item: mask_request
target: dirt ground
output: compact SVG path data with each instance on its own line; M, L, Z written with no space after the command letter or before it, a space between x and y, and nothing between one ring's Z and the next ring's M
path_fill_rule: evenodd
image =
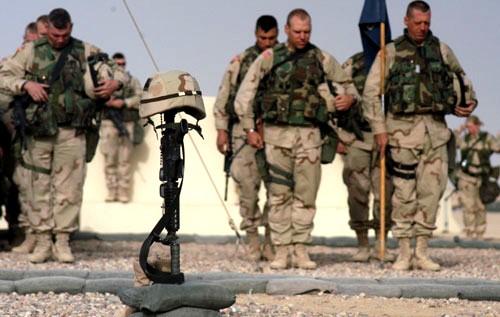
M222 316L340 316L388 316L417 316L421 317L450 316L500 316L500 302L479 302L460 300L456 298L446 299L423 299L419 298L405 299L374 297L369 297L362 295L352 296L325 294L319 293L315 294L292 296L271 296L262 294L244 295L238 295L236 304L224 311Z

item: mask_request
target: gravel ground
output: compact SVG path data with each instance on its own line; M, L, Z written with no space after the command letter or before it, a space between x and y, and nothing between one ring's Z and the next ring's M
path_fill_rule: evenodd
M316 271L292 269L277 272L269 269L268 263L262 262L257 265L246 261L241 247L237 249L235 245L205 244L186 243L181 245L181 270L186 273L220 271L254 273L258 272L317 277L425 277L453 278L462 277L500 280L500 250L486 249L431 249L431 254L444 268L439 272L412 271L404 272L391 271L389 263L382 267L378 262L362 263L349 263L349 258L356 250L352 248L334 248L323 246L314 246L309 249L313 259L320 265ZM270 296L262 294L238 295L237 303L223 312L223 316L432 316L500 316L500 302L474 302L456 299L389 299L376 297L335 295L319 294L288 297L282 296ZM74 295L54 293L21 295L14 293L0 295L0 316L112 316L122 305L115 295L90 293ZM32 264L25 260L25 256L0 251L0 267L4 269L65 269L117 271L131 271L133 260L137 259L142 242L79 240L72 243L76 259L75 264L65 264L51 261L41 264Z

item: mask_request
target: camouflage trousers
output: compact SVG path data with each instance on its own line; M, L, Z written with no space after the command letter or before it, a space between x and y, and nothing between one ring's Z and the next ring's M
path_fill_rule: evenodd
M279 169L291 175L294 183L293 187L271 181L269 185L269 224L271 231L271 238L274 245L288 245L294 243L310 243L312 239L311 235L316 208L315 204L321 176L321 167L320 163L321 147L316 143L308 144L308 138L313 139L319 138L319 129L303 128L295 128L300 133L292 134L295 138L291 147L284 147L273 144L266 143L265 147L266 159L269 165ZM274 171L270 168L270 177L284 179L283 175ZM294 133L292 128L289 132ZM288 143L284 140L283 144Z
M128 196L129 191L131 184L132 173L130 160L133 149L133 144L131 140L125 136L121 137L119 136L119 132L111 120L103 120L101 125L100 136L101 145L100 148L101 152L104 156L105 166L105 178L108 191L114 193L119 191L122 192ZM133 135L133 122L123 122L128 132L130 137Z
M23 159L25 163L35 167L50 170L49 174L18 166L16 173L20 187L22 209L25 214L31 228L35 232L72 232L78 229L78 216L81 207L86 170L85 157L85 135L75 136L75 130L70 128L59 128L57 136L40 138L27 138L27 150L23 152Z
M486 230L486 212L485 207L480 198L479 193L479 188L481 184L481 178L467 175L462 172L458 172L458 198L463 208L463 214L464 232L467 234L477 234L482 235Z
M414 170L408 170L395 168L395 170L403 174L415 174L414 178L407 179L400 177L394 176L393 180L394 192L392 198L392 219L394 223L392 228L393 236L397 238L411 238L413 235L418 236L431 236L434 229L436 229L435 223L440 200L446 188L447 182L447 153L446 144L433 148L428 134L426 133L422 149L413 149L393 147L390 148L390 154L393 160L397 163L408 165L417 165Z
M267 225L268 209L267 200L262 213L259 207L259 191L261 187L262 178L258 170L255 158L256 149L246 143L246 138L242 136L235 136L233 140L232 148L235 155L231 165L231 175L233 179L238 187L239 195L239 209L242 220L240 226L240 230L251 231L257 231L259 226Z
M347 148L347 152L343 159L344 164L343 171L343 179L348 191L348 202L350 218L349 224L352 230L359 231L371 229L379 230L380 226L380 168L378 151L369 151L351 146ZM386 230L390 230L391 220L391 201L392 185L390 177L386 172L386 177L385 186L386 190L385 197L385 226ZM373 207L373 220L370 222L369 205L370 191L374 196Z
M13 181L15 182L18 187L19 193L19 203L21 211L18 217L19 227L29 231L31 231L30 224L28 218L27 212L29 209L29 197L32 197L33 193L32 194L31 177L31 171L25 168L21 165L17 163L13 177Z

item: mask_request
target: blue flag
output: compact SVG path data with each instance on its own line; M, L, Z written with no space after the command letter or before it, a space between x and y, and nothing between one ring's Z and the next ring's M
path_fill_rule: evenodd
M364 54L366 72L368 72L380 48L380 23L385 22L385 39L386 43L391 42L391 34L390 27L385 0L365 0L359 23L359 25Z

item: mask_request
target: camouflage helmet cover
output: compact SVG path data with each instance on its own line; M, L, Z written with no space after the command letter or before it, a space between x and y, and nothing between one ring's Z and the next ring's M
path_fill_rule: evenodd
M148 79L145 84L140 106L139 111L141 118L146 118L160 113L172 111L177 112L183 111L199 120L203 119L206 115L203 101L199 85L196 79L187 72L179 70L174 70L155 74Z

